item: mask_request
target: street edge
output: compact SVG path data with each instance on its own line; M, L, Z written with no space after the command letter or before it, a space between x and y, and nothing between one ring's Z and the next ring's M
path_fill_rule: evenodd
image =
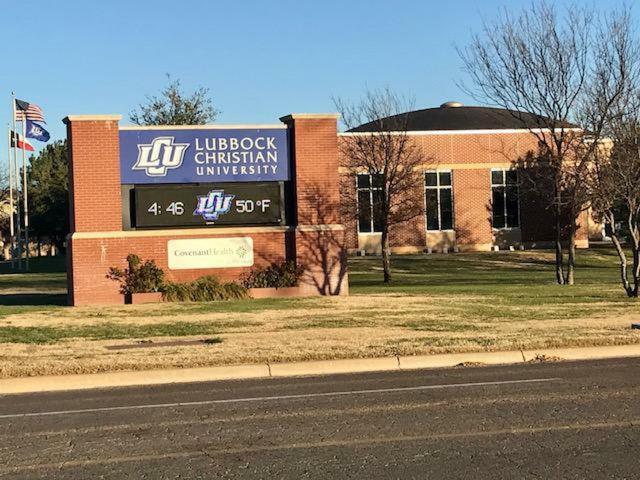
M237 365L175 369L109 372L105 373L9 378L0 379L0 395L80 390L90 389L230 380L307 376L401 370L408 370L452 367L460 365L492 365L525 363L540 359L573 360L584 360L629 357L640 357L640 344L630 345L594 347L524 350L493 352L474 352L413 356L401 356L296 362Z

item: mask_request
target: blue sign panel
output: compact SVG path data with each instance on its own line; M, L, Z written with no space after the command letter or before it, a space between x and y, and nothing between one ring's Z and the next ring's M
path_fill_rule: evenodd
M280 181L289 180L289 168L287 128L253 128L221 129L215 128L195 129L162 129L124 129L119 131L121 180L121 184L190 183Z

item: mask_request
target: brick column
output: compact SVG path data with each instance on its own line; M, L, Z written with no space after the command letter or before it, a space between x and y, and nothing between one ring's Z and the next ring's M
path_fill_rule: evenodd
M292 167L292 179L294 186L294 197L296 202L295 217L295 253L297 264L306 267L304 282L309 289L313 289L325 295L348 294L345 236L344 226L340 224L340 186L337 129L337 114L291 114L280 119L289 127Z
M69 163L70 227L67 245L68 266L67 271L69 303L73 305L88 303L110 303L122 301L115 282L106 283L104 271L96 272L97 263L106 250L105 246L98 245L96 241L89 242L73 238L79 233L122 231L122 211L119 156L119 136L118 123L121 115L71 115L63 120L67 127ZM104 283L104 288L100 288L100 283Z
M120 115L74 115L66 117L63 121L67 126L67 135L69 148L70 194L70 218L71 232L122 231L122 215L119 156L119 138L118 121L122 119Z
M490 250L493 242L491 220L491 194L490 169L455 169L453 175L454 215L454 226L456 234L456 244L462 250Z
M578 218L577 223L578 226L576 234L576 248L589 248L589 237L591 217L590 210L586 210L581 212Z

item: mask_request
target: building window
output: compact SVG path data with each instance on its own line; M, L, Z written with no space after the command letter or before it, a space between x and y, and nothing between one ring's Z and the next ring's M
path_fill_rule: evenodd
M432 231L453 229L453 209L452 186L452 175L451 171L443 171L437 172L433 171L425 172L425 197L427 230Z
M383 176L380 174L358 174L356 178L358 217L358 229L360 233L377 233L382 232L382 214Z
M492 200L492 224L495 229L519 227L519 205L518 176L516 170L491 170Z

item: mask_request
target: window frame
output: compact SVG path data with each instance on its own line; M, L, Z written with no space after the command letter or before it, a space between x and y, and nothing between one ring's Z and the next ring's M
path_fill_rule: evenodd
M425 232L455 232L455 202L453 186L453 172L450 168L446 170L425 170L423 176L424 193L423 194ZM439 229L430 229L428 225L427 198L427 190L435 190L437 198L438 225ZM451 228L447 229L441 229L442 225L441 190L445 189L449 189L451 198ZM426 177L429 173L436 173L436 186L427 186ZM451 181L449 185L440 185L440 173L448 173Z
M382 191L384 187L374 187L373 176L382 174L362 173L356 173L354 177L356 194L355 196L356 200L357 222L357 231L358 235L378 235L382 233L382 231L375 231L375 224L374 191ZM360 232L360 207L359 192L362 191L369 191L369 196L370 222L371 231L365 232ZM358 176L369 176L369 187L362 188L358 186Z
M501 230L512 230L521 228L521 211L519 174L517 169L511 168L493 168L490 170L490 174L491 204L492 214L491 218L492 224L492 230L500 231ZM507 187L514 185L507 183L507 172L516 172L516 181L515 185L516 189L517 209L517 226L508 226ZM503 188L503 214L505 226L503 227L494 227L493 202L493 191L494 187ZM502 172L502 184L497 184L493 182L493 172Z

